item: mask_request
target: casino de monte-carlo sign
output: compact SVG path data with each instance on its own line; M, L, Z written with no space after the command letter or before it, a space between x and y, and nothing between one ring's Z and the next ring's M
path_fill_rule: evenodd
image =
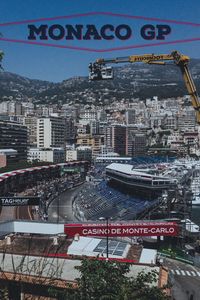
M144 222L140 222L124 223L112 223L106 224L98 223L88 224L90 223L70 224L64 224L64 230L65 234L69 237L74 237L75 235L86 236L100 236L98 237L105 236L114 237L137 236L177 236L179 231L178 224L174 222Z

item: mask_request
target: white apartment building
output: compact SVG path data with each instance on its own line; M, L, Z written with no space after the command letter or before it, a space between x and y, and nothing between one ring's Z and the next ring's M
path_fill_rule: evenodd
M4 101L0 103L0 114L7 114L9 111L9 102L8 101Z
M50 117L48 118L39 118L37 121L37 148L45 148L60 147L64 147L65 145L65 120L64 118L56 117Z
M42 149L36 148L30 148L28 151L28 161L40 161L45 162L60 163L65 161L65 157L64 150L63 148Z
M34 103L30 102L22 102L21 105L22 103L22 107L23 115L27 116L29 115L33 115L34 113Z
M48 107L44 106L43 108L42 106L42 116L49 117L52 113L53 115L53 108L52 107Z
M178 132L174 132L170 134L167 138L167 146L171 146L171 144L177 143L181 141L182 143L183 141L181 134L177 131Z
M79 116L82 121L88 121L86 122L95 121L97 118L97 112L94 110L85 110L81 111Z
M67 150L66 153L66 161L73 161L77 160L77 150Z
M11 116L20 115L22 114L22 104L20 102L14 101L5 101L0 103L0 114L13 115Z
M91 161L92 159L92 148L87 146L80 146L73 150L67 150L66 153L66 161L72 161L77 160L82 161L80 160Z

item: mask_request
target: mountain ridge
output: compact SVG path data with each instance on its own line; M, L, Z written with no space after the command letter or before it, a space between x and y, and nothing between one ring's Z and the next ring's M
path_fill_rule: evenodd
M115 67L114 70L115 75L114 80L89 82L88 77L80 76L69 78L57 83L42 80L32 79L16 74L8 72L4 72L0 73L0 101L15 99L19 101L25 101L31 98L33 102L46 104L63 103L91 103L108 104L115 101L130 100L134 98L138 98L142 99L149 98L156 96L160 98L165 98L182 96L188 93L185 87L180 70L174 65L161 66L144 64L124 64L126 65ZM190 69L198 91L200 92L200 59L192 59L190 63Z

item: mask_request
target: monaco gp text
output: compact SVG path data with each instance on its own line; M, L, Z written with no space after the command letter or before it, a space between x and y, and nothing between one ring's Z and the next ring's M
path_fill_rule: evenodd
M29 24L28 27L28 40L37 40L35 39L44 40L49 40L49 39L57 41L65 39L66 40L112 40L116 39L121 40L127 40L136 35L136 31L127 24L120 24L116 26L110 24L106 24L98 28L93 24L82 25L82 24L71 25L69 24L65 25L55 24L48 26L47 24L43 24L39 25ZM164 24L151 25L153 24L146 24L140 28L140 36L145 40L165 40L167 36L171 33L171 26Z

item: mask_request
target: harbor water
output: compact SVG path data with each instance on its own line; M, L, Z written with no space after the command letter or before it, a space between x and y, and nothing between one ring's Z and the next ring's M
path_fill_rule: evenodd
M195 224L200 225L200 206L194 206L192 210L192 220Z

